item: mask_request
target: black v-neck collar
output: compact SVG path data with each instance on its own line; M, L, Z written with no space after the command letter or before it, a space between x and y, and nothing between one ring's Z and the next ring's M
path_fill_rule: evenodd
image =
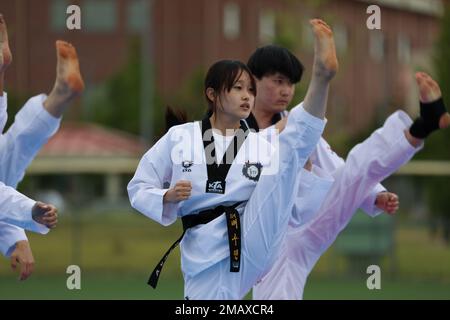
M207 168L208 180L225 180L232 163L234 160L238 152L248 135L249 131L245 121L240 120L240 128L237 130L232 142L231 142L223 156L222 161L218 164L216 152L215 151L214 138L211 131L210 140L205 134L207 131L212 129L211 123L209 117L205 117L201 122L202 139L204 147L206 163ZM215 160L209 159L207 152L208 147L211 143L213 144L211 152L211 155ZM244 135L239 137L238 135Z
M259 126L255 117L253 113L251 112L249 116L246 120L247 124L248 124L249 128L254 130L257 132L261 131L260 130ZM282 117L281 113L278 113L274 115L271 120L272 125L276 124L276 123L282 119Z

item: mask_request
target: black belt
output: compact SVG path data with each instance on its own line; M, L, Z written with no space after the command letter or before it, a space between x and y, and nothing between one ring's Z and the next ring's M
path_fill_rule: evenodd
M159 277L163 267L170 253L178 246L188 229L201 224L206 224L225 213L226 217L227 225L230 254L230 272L239 272L240 267L241 237L240 217L236 207L244 202L238 202L231 206L219 206L213 209L202 211L197 214L182 216L183 231L182 235L176 240L164 255L158 264L154 269L147 283L154 288L156 288Z

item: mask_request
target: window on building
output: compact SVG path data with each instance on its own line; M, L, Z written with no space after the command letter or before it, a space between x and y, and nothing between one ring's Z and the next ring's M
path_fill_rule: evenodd
M398 61L407 64L410 62L411 58L411 45L410 40L407 36L403 34L399 34L397 40L397 49Z
M259 41L262 43L268 43L272 42L275 37L276 33L276 17L274 12L273 11L265 10L260 13L259 20Z
M67 8L70 4L68 0L53 0L50 5L50 24L51 30L58 32L63 31L65 30L66 26L67 13L66 12Z
M377 62L379 62L383 61L385 54L385 38L383 32L380 30L371 30L369 33L369 53L371 58Z
M223 15L223 32L226 39L233 40L239 37L240 31L240 9L239 5L233 2L225 3Z
M86 0L82 2L81 7L83 16L82 20L84 29L89 32L110 32L115 30L117 23L118 19L117 12L117 5L116 1L112 0Z
M133 0L128 3L127 12L127 27L129 31L134 32L138 32L142 31L145 26L146 20L151 18L148 15L148 7L145 2L146 0Z

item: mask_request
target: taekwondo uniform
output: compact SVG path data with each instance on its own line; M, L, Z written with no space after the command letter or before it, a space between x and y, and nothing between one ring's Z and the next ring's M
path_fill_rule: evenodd
M383 127L374 132L368 139L354 147L349 154L345 163L334 155L330 157L331 150L325 140L320 141L317 148L311 157L313 163L318 165L332 176L332 183L321 181L316 177L311 179L319 190L316 195L308 193L307 189L299 190L301 196L295 207L294 217L300 213L300 218L293 219L295 223L291 223L280 251L280 255L270 271L257 284L253 290L253 299L302 299L304 287L308 276L318 259L329 247L351 219L357 208L361 208L373 216L378 213L374 205L376 194L385 190L379 183L405 163L421 148L415 148L411 146L404 135L404 130L408 130L413 121L402 111L398 111L387 119ZM302 222L306 224L298 223L302 217L308 217Z
M41 148L58 129L61 121L49 114L43 105L47 95L41 94L28 100L19 112L16 114L14 122L5 134L0 134L0 180L7 185L15 188L22 179L28 166ZM5 256L9 257L15 247L15 243L22 240L27 240L24 230L16 226L0 221L0 252ZM0 99L0 132L2 132L7 118L7 96L6 93Z
M236 152L228 172L219 177L216 171L220 171L215 163L205 166L207 150L213 145L218 150L226 150L226 138L215 137L214 144L208 144L202 140L203 129L209 122L208 118L201 123L195 122L173 127L142 158L134 176L128 186L129 199L133 207L150 218L166 226L172 224L178 217L182 218L185 231L180 239L181 243L181 265L185 283L185 298L190 299L241 299L274 262L288 226L294 199L294 190L299 189L296 174L304 165L322 134L325 122L307 113L301 105L292 110L285 129L279 136L279 147L272 149L270 144L258 134L251 131ZM169 183L173 187L178 180L189 180L192 185L191 197L185 201L163 204L164 184ZM191 224L188 220L210 214L208 209L221 206L215 219ZM149 283L155 285L169 250L153 273ZM229 218L236 213L240 222ZM259 153L258 149L272 151ZM216 192L217 185L223 192ZM272 214L278 209L279 215ZM225 142L220 148L220 140ZM185 142L186 137L192 137Z

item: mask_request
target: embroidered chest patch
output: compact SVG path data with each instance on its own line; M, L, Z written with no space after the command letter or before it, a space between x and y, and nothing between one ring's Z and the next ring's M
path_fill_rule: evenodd
M181 171L184 172L190 172L193 171L189 168L192 167L193 163L193 161L183 161L182 164L183 168L185 168Z
M258 181L260 177L262 169L262 164L258 162L256 163L251 163L247 161L244 165L243 168L243 172L242 170L243 175L249 179L254 181Z

